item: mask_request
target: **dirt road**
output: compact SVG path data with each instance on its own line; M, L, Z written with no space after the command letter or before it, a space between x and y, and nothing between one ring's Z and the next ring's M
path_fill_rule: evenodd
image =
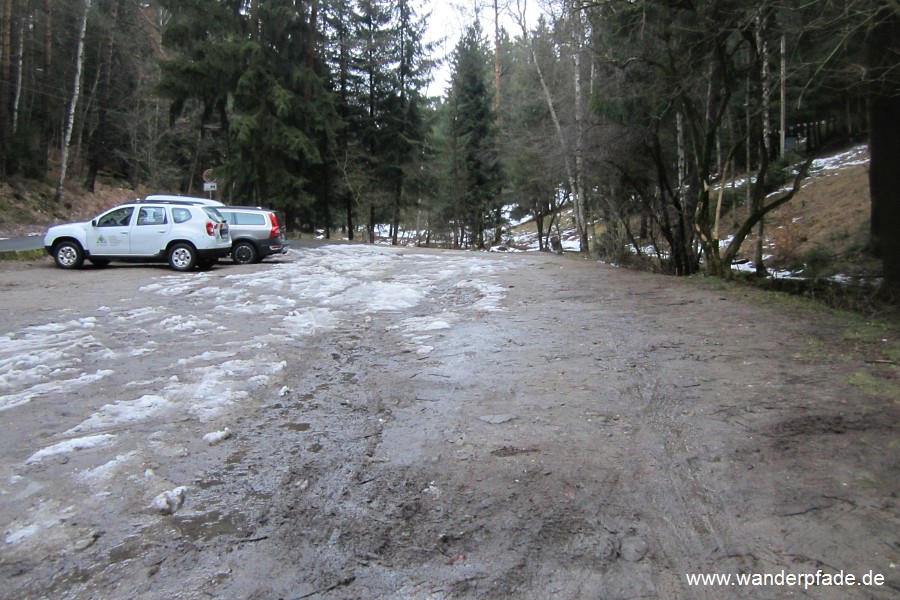
M846 321L783 304L759 305L732 291L543 254L496 255L326 245L294 251L280 262L179 275L153 265L62 272L45 260L0 265L0 417L4 431L0 451L0 598L504 599L757 598L896 598L900 589L900 544L898 403L878 387L858 385L862 375L892 381L897 369L880 352L890 331L867 337L849 335ZM691 585L691 576L730 576L711 585Z

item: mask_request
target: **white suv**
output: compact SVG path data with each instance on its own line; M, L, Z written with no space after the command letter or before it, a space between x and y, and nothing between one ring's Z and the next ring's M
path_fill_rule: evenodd
M200 205L189 200L159 200L155 201L137 201L116 206L89 222L64 224L50 227L44 238L44 247L61 269L79 269L86 258L96 266L106 266L110 261L155 262L167 262L176 271L188 271L196 267L206 270L231 251L231 240L228 224L214 206Z

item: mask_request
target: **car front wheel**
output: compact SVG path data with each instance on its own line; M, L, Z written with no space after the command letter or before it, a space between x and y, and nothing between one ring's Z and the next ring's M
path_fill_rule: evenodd
M190 271L197 265L197 252L190 244L182 243L177 243L171 247L168 256L168 261L171 268L177 271Z
M82 247L77 242L71 241L64 241L59 243L54 247L53 256L56 264L59 268L66 269L77 269L81 267L84 261L84 253Z
M232 257L235 263L242 264L251 264L259 261L259 253L253 244L243 241L235 245L232 251Z

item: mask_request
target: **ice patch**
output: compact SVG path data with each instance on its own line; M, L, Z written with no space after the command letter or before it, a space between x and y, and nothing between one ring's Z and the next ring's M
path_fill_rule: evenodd
M283 327L291 334L298 335L310 335L320 330L327 330L335 328L339 321L337 315L331 310L324 308L314 308L298 312L292 312L283 318L282 323Z
M32 523L20 529L8 532L5 538L5 543L11 545L15 545L22 542L23 540L34 537L39 533L40 529L39 525Z
M133 451L123 455L119 455L103 464L91 469L87 469L77 473L76 478L83 482L90 484L94 484L106 481L112 478L121 466L137 455L136 451Z
M160 322L158 326L168 331L188 331L193 333L200 334L204 332L203 328L216 328L219 324L204 318L199 318L193 315L189 315L185 317L181 315L173 315Z
M21 392L0 396L0 412L16 407L29 402L34 398L51 393L69 392L76 388L99 380L112 374L113 370L100 370L93 373L85 373L73 378L47 382L35 385ZM51 376L55 373L51 372Z

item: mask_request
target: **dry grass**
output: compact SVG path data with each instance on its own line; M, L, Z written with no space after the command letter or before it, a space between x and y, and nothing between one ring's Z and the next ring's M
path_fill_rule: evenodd
M76 185L68 185L62 204L55 202L55 186L48 183L14 178L6 182L0 182L0 237L15 237L44 232L47 226L59 223L86 220L119 203L147 195L147 191L143 189L134 191L116 182L97 182L95 193L90 193Z
M868 165L855 165L837 170L819 172L811 176L795 198L770 216L767 223L767 234L772 260L768 266L783 269L791 269L805 265L819 275L842 274L859 276L880 274L880 263L867 252L870 245L869 225L870 207L868 172ZM747 240L745 249L753 248L754 240Z

